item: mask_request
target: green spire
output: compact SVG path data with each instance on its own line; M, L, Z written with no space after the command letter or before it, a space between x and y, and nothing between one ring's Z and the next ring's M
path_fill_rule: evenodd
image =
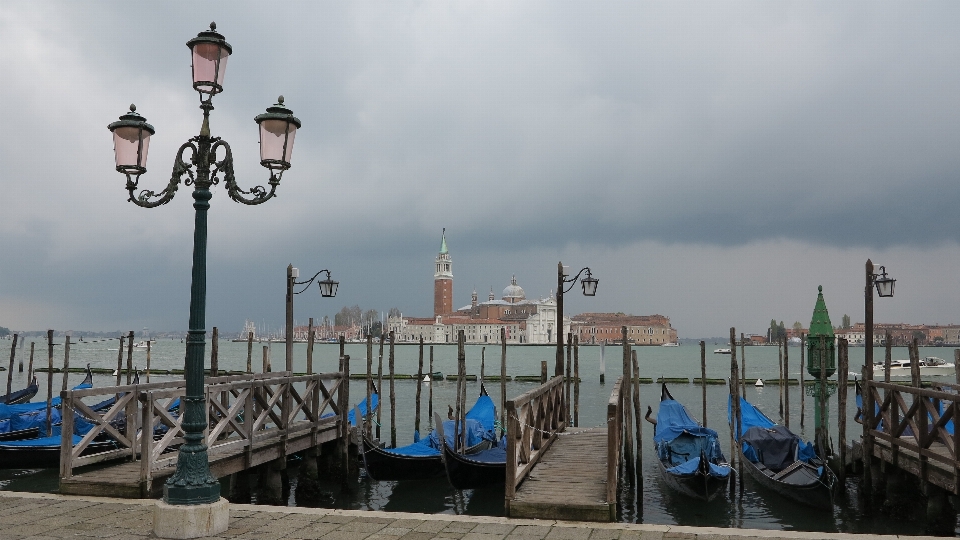
M822 286L818 286L818 296L813 313L809 329L809 338L816 338L823 336L832 340L834 336L834 332L822 292Z
M448 249L446 244L445 235L445 228L443 229L441 245L439 253L442 254L446 254L448 253Z

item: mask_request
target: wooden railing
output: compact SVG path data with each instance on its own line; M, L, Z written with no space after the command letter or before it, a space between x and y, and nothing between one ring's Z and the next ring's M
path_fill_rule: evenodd
M564 378L559 375L544 384L517 397L506 402L507 426L507 446L505 496L508 501L513 499L517 488L541 457L566 427L565 411Z
M875 414L871 417L862 414L863 422L867 422L867 436L888 443L895 454L902 449L917 454L919 461L919 475L923 481L929 480L927 463L931 460L942 463L948 470L952 469L956 479L960 483L960 430L954 429L960 414L960 396L957 392L958 385L945 383L930 389L866 379L863 383L863 401L865 405L874 404ZM952 486L941 486L957 494L957 483ZM938 453L932 446L936 443L943 444Z
M205 378L205 409L207 413L207 426L204 433L211 461L220 456L244 454L249 465L254 447L262 443L279 442L281 456L286 455L286 440L309 435L316 446L319 430L339 424L346 425L347 408L341 404L345 378L341 372L293 376L288 371ZM186 391L185 380L168 382L62 391L63 420L62 433L67 434L74 432L74 411L95 425L75 446L68 435L62 438L60 468L60 479L70 479L75 468L116 459L141 460L140 480L149 482L156 471L175 466L177 455L173 450L183 442L182 417L173 402L184 398ZM106 438L114 441L114 449L90 454L91 443ZM116 401L104 411L94 411L87 402L98 402L115 395Z
M615 505L617 498L618 475L620 462L623 422L624 394L621 390L623 379L621 376L614 385L607 407L607 481L606 502Z

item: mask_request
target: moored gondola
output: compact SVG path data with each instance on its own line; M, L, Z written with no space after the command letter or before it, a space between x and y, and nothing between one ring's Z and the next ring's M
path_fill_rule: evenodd
M0 404L5 404L12 405L26 403L30 401L38 392L39 388L37 379L34 375L32 382L26 388L1 396L0 397Z
M382 448L364 434L362 456L367 475L374 480L405 480L434 477L444 474L444 468L441 459L440 438L436 429L426 437L420 438L410 445L396 448ZM482 383L477 401L466 415L467 452L472 454L492 447L494 438L493 427L495 420L495 407L486 390ZM443 422L451 442L455 424L455 420L447 420Z
M658 459L658 467L661 477L668 486L681 494L701 500L710 501L716 498L723 490L732 476L732 469L722 452L716 431L702 426L691 416L684 406L675 400L669 392L666 385L662 383L660 403L655 423L654 441Z
M738 449L745 462L744 468L749 476L759 484L795 502L822 509L832 509L838 485L837 478L826 463L816 454L812 443L803 441L785 426L777 425L754 406L741 397L740 402L742 423L738 439Z
M501 444L488 449L473 453L459 453L449 444L443 444L441 457L448 480L455 489L465 489L501 485L505 485L506 465L506 448ZM441 441L447 440L444 434L443 423L438 415L434 412L439 437Z

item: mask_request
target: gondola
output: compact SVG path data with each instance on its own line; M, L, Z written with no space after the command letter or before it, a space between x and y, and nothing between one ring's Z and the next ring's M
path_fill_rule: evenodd
M0 404L5 404L12 405L26 403L30 401L38 392L39 388L37 379L34 375L32 382L26 388L1 396L0 397Z
M362 435L363 447L362 457L367 474L373 480L402 480L426 478L444 474L444 467L441 458L439 436L435 428L427 437L417 439L412 444L396 448L381 448L376 442L369 439L366 435ZM494 438L495 407L482 382L480 393L474 406L466 413L467 453L473 454L492 447ZM455 420L447 420L443 423L451 443L455 424Z
M41 425L46 426L46 411L47 405L45 401L34 403L0 404L0 441L9 441L39 438ZM52 410L51 414L52 424L60 423L60 396L51 399ZM93 375L88 363L86 370L86 377L81 383L73 388L75 390L91 388ZM103 403L94 406L101 407Z
M816 454L812 443L803 441L785 426L777 425L754 406L741 397L740 402L742 424L738 439L738 449L745 462L744 469L759 484L776 492L787 499L820 509L832 509L838 485L837 478L826 463ZM732 401L727 401L729 414Z
M449 444L443 444L441 458L449 483L456 489L465 489L501 485L505 485L506 465L506 446L502 444L471 454L460 454ZM448 440L444 433L443 423L438 415L434 413L440 441Z
M681 494L701 500L710 501L714 499L721 493L731 477L732 468L723 455L716 431L702 426L694 420L684 406L675 400L669 392L665 384L662 383L660 404L656 418L654 433L654 442L657 453L660 476L668 486Z

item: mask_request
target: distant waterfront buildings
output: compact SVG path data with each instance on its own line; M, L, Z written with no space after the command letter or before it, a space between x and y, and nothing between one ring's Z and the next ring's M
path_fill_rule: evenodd
M514 275L498 300L491 288L486 301L479 302L477 290L472 291L471 304L453 310L453 263L443 230L440 249L434 260L434 314L433 318L389 317L386 330L395 332L395 339L400 342L416 342L422 337L425 343L455 343L460 329L464 332L466 342L474 344L501 343L501 330L507 344L551 344L557 341L557 304L553 291L546 297L535 300L527 299L525 292ZM655 345L677 342L677 332L670 325L669 318L661 315L637 316L622 314L586 313L575 317L563 317L561 332L576 334L581 343L619 342L622 338L621 327L627 326L628 341L640 345Z

